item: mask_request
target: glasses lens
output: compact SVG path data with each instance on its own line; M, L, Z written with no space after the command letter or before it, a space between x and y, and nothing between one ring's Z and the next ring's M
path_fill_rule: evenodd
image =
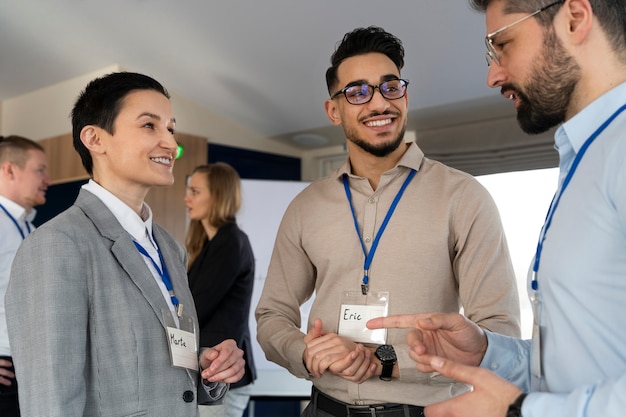
M373 89L367 84L362 84L348 87L344 91L345 96L348 102L352 104L362 104L368 102L372 96Z
M485 43L487 50L486 55L487 65L490 66L494 60L498 64L499 62L499 57L496 51L491 39L487 38L485 38Z
M389 99L397 99L402 98L405 94L406 88L406 84L404 80L397 79L395 80L391 80L380 84L379 89L384 98Z

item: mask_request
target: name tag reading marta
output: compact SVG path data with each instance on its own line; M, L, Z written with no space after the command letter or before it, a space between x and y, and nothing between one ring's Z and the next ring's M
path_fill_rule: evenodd
M182 367L197 371L198 369L198 352L194 333L175 328L176 327L167 327L168 342L170 347L171 358L173 366Z

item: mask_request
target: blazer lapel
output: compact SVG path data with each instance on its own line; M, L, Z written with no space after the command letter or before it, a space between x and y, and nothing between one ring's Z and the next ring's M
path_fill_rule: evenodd
M111 252L121 267L127 274L129 278L139 289L161 323L164 328L167 327L161 311L170 309L165 300L161 291L145 261L135 246L130 235L120 224L115 217L101 200L89 192L81 189L76 201L75 205L79 206L94 224L103 237L112 240Z

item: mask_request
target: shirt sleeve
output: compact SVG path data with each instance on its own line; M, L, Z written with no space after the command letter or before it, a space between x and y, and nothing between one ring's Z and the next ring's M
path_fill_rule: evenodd
M198 387L198 405L218 405L222 403L224 397L229 389L230 385L226 383L216 382L211 382L204 384L201 376L199 376Z
M595 416L610 417L623 417L626 406L626 374L616 379L600 381L594 384L579 387L570 393L548 393L538 392L529 394L523 404L522 413L523 417L538 417L542 416L565 417L575 416L580 417L591 417Z
M529 392L530 388L530 360L531 340L523 340L495 333L489 331L485 331L488 342L488 347L482 362L480 366L490 370L499 376L516 385L525 392Z

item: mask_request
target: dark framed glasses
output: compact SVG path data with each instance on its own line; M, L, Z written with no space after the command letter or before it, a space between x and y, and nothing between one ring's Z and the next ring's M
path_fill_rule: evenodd
M371 101L373 97L375 89L378 89L381 95L388 100L394 100L399 99L405 96L409 81L402 79L392 79L375 86L367 84L350 85L334 93L330 98L333 99L342 94L344 95L349 104L360 105L365 104Z

